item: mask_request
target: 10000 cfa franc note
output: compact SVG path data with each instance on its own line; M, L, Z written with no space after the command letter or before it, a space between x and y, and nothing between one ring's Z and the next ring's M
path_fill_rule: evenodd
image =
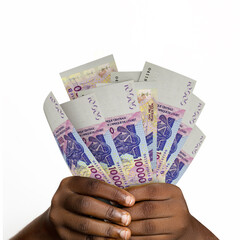
M156 149L157 143L157 96L158 94L156 86L157 82L138 82L139 78L140 78L141 72L115 72L111 74L111 83L117 83L132 80L134 81L134 86L136 90L138 98L139 107L142 115L142 119L146 140L149 152L149 155L153 172L154 174L156 171L157 161L156 163L157 155Z
M56 141L65 160L73 175L76 175L85 177L89 177L104 181L112 185L112 182L96 159L94 157L78 134L76 130L66 115L58 102L52 93L50 93L45 100L44 105L44 110L46 117L54 136Z
M114 184L119 187L124 188L128 187L127 177L124 173L124 169L116 148L103 115L98 101L94 93L88 95L80 97L74 100L61 104L61 106L76 129L78 133L94 156L111 179Z
M144 68L140 77L139 82L146 82L157 81L157 87L158 94L157 105L158 112L157 133L157 177L164 167L165 168L167 158L183 117L185 113L186 105L193 90L195 86L196 81L174 72L156 65L146 62Z
M124 171L128 176L128 181L130 186L135 185L152 182L153 178L148 150L143 127L141 115L137 98L136 90L134 88L134 82L131 81L124 82L115 84L111 84L81 92L84 95L94 92L96 95L108 126L115 145L124 167Z
M157 95L156 82L134 82L134 85L137 92L138 100L139 105L142 116L142 119L145 135L150 157L151 165L153 171L155 174L157 164L156 160L157 158L157 154L156 150L157 144Z
M61 77L65 87L70 99L72 100L77 98L79 94L80 91L96 87L97 82L98 83L106 83L110 82L111 78L111 73L117 71L117 69L116 64L114 60L113 55L110 55L77 67L66 71L61 73L60 74Z
M166 174L165 181L167 183L175 184L175 186L186 171L192 162L203 143L206 137L202 131L195 125L192 130L188 138L183 147L179 153L177 157L169 169Z
M186 106L186 111L182 120L182 122L180 125L180 127L172 145L166 161L166 166L163 174L161 171L160 174L164 176L165 174L169 169L178 155L180 151L184 145L192 130L192 129L197 121L204 107L204 102L195 95L191 94L189 98L189 100Z

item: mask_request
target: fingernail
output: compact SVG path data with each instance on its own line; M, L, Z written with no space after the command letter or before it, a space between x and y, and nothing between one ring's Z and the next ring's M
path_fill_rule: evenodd
M120 237L125 240L129 239L130 235L128 231L124 230L123 229L120 233Z
M126 214L123 214L121 218L121 222L125 225L128 225L130 221L130 215Z
M128 205L132 205L132 204L134 200L131 196L127 196L125 200L125 201L127 204Z

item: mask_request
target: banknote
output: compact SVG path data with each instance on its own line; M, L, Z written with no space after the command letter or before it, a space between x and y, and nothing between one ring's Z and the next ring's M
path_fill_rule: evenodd
M166 167L160 174L164 176L165 177L164 171L165 172L167 172L175 160L186 141L188 137L192 130L192 129L201 113L204 107L205 103L195 95L192 93L189 97L189 100L186 106L186 111L183 118L173 143L171 147L170 151L167 157L166 163Z
M136 91L140 110L141 112L143 126L149 153L150 160L152 169L155 174L156 168L156 160L157 156L156 152L157 140L157 100L156 102L157 96L157 90L156 86L157 82L136 82L136 78L134 82L134 87ZM135 73L139 74L141 72L131 72L128 76L128 72L119 72L119 78L120 76L119 82L129 81L128 79L124 79L127 78ZM97 84L97 87L100 87L106 85L105 83L100 83L102 84ZM124 73L124 76L122 76L122 73ZM115 81L116 84L119 81Z
M166 174L166 183L170 183L176 185L187 169L195 157L205 139L205 136L203 132L195 125L192 130L186 142L181 150L175 160Z
M60 73L63 82L70 99L75 99L77 98L80 91L83 90L96 87L96 83L106 82L110 82L111 75L111 71L112 72L118 71L112 54L103 58L94 61L74 68Z
M94 93L88 95L80 97L72 101L61 104L61 106L82 139L88 147L91 152L100 164L115 185L121 188L125 188L128 187L127 177L123 171L124 169L111 135L102 113L99 103Z
M157 88L158 93L157 106L158 113L157 132L157 175L159 175L160 170L165 167L167 157L170 151L171 147L176 135L185 112L186 105L193 90L195 86L196 81L166 69L160 67L156 65L146 62L143 70L139 80L141 82L146 81L144 82L158 81Z
M137 92L138 101L140 109L142 115L142 119L144 130L145 135L148 148L151 165L153 172L155 172L156 168L156 164L157 155L156 151L157 143L157 90L156 86L157 82L134 82L134 85Z
M139 79L141 74L141 71L134 71L132 72L112 72L111 75L111 81L112 83L116 83L129 80L133 80L134 82L138 82Z
M45 98L44 107L44 111L47 119L56 141L65 160L72 174L85 177L89 177L104 181L110 184L112 184L111 180L98 162L94 157L83 141L78 134L76 130L68 118L58 102L52 92Z
M125 82L119 83L96 88L81 92L84 95L94 92L98 100L104 115L111 134L124 168L124 172L127 173L129 185L134 185L152 182L152 173L149 155L142 122L141 114L133 81L129 81Z
M138 99L139 104L142 115L142 119L147 143L148 146L150 159L153 173L156 173L157 161L156 163L157 155L156 149L157 143L157 135L156 131L157 127L157 90L156 86L157 82L138 82L142 72L140 71L136 71L134 72L115 72L111 74L111 82L121 82L129 80L134 80L135 84L135 87L137 91ZM153 84L151 85L148 84Z

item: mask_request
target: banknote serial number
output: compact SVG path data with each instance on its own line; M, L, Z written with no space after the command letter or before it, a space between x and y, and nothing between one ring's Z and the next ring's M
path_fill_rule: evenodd
M149 75L150 77L151 69L150 67L149 67L144 77L144 81L148 81Z

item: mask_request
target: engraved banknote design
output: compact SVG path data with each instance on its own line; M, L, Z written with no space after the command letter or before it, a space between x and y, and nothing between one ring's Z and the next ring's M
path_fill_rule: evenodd
M86 177L90 177L104 181L108 183L112 183L112 182L100 165L94 157L78 134L76 130L70 121L60 105L52 93L50 93L47 97L44 103L44 111L51 129L58 145L63 156L73 175L78 175Z

